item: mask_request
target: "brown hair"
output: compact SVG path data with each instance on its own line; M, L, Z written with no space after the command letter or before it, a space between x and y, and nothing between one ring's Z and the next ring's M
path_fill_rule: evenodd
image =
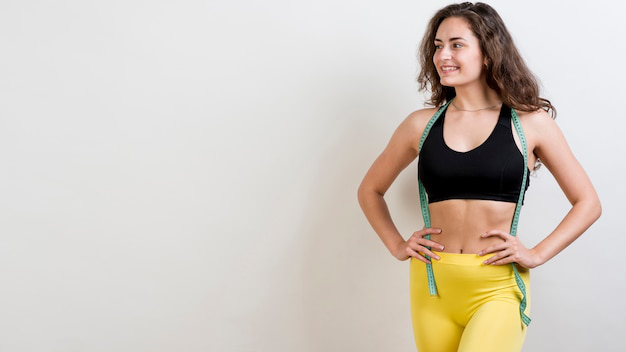
M431 20L421 43L419 59L421 64L421 70L417 79L421 90L430 90L431 96L427 103L434 106L440 106L454 97L456 93L454 88L441 85L437 71L433 61L435 50L434 39L440 25L447 17L458 17L466 20L474 34L479 40L481 51L487 60L486 71L486 77L488 86L496 91L505 104L520 111L530 112L542 109L551 113L552 117L556 118L556 110L549 100L539 96L539 84L524 62L514 44L513 40L500 16L493 8L486 4L479 2L473 4L469 2L458 4L453 4L440 9Z

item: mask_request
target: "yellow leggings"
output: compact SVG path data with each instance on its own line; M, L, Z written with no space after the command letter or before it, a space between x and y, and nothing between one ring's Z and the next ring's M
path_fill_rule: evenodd
M441 259L432 261L433 270L438 291L438 296L430 296L427 281L426 264L411 257L410 270L411 309L415 341L419 352L498 352L521 351L527 329L521 321L519 309L521 295L514 278L513 269L510 264L499 266L481 264L488 256L481 257L475 254L462 254L435 252ZM525 312L530 313L529 270L518 267L519 272L526 285L528 305Z

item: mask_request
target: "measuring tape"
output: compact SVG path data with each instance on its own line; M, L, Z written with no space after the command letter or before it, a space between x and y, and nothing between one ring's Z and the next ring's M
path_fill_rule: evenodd
M524 196L527 181L528 167L528 156L527 143L524 132L517 114L513 108L511 108L511 114L513 123L521 143L524 164L522 184L511 227L510 233L512 236L516 236L518 223ZM528 326L532 320L524 313L527 305L527 300L526 287L516 267L516 263L512 263L516 283L522 294L522 299L520 303L520 314L523 324Z
M528 159L527 142L518 115L512 107L511 109L511 118L522 147L524 169L520 194L516 206L512 222L510 233L512 236L516 236L517 228L527 182ZM528 326L531 320L525 313L527 302L526 286L517 269L515 263L512 263L513 270L516 283L522 294L522 298L520 304L520 316L524 325ZM430 229L431 225L430 216L425 189L419 177L418 172L418 185L421 210L425 227ZM418 150L421 151L424 142L431 129L442 113L448 106L452 100L450 100L437 111L429 121L426 126L420 140ZM431 263L426 263L429 292L431 296L437 296L437 290L432 265ZM423 236L430 241L430 234ZM430 261L430 256L424 256ZM432 247L425 246L430 250Z
M427 229L431 227L430 215L427 200L425 189L419 177L419 171L418 174L418 180L419 195L422 215L423 217L424 225ZM441 114L453 100L451 100L441 107L429 121L426 126L419 142L418 151L421 151L424 142L430 130ZM429 292L431 296L437 296L437 291L431 262L426 264ZM423 237L430 241L430 234ZM424 256L430 261L431 259L429 255ZM426 246L430 251L432 247Z

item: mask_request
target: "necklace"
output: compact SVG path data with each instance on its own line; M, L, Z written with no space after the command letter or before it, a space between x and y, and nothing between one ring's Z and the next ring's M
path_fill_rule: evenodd
M455 101L451 101L452 105L458 110L460 111L471 112L476 112L484 110L486 110L494 108L498 106L498 104L497 104L483 108L475 110L468 110L459 108L454 102Z

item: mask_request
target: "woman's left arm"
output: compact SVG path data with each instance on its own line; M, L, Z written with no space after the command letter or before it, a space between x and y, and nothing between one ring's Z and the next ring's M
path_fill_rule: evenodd
M534 152L553 175L572 206L559 225L543 240L532 249L536 256L540 265L548 261L569 245L587 230L601 216L601 204L597 194L587 174L573 154L556 122L544 112L529 116L529 125L537 138Z
M498 236L510 242L507 249L489 259L486 263L500 265L515 262L529 269L543 264L555 256L579 237L601 216L601 205L597 194L588 176L571 151L564 136L554 120L543 111L533 113L525 114L525 129L533 134L527 133L533 140L533 151L536 155L553 175L572 207L557 227L545 238L532 249L526 249L518 239L499 231L490 231L482 236ZM491 248L482 251L481 255L492 252ZM508 255L500 256L506 251Z

